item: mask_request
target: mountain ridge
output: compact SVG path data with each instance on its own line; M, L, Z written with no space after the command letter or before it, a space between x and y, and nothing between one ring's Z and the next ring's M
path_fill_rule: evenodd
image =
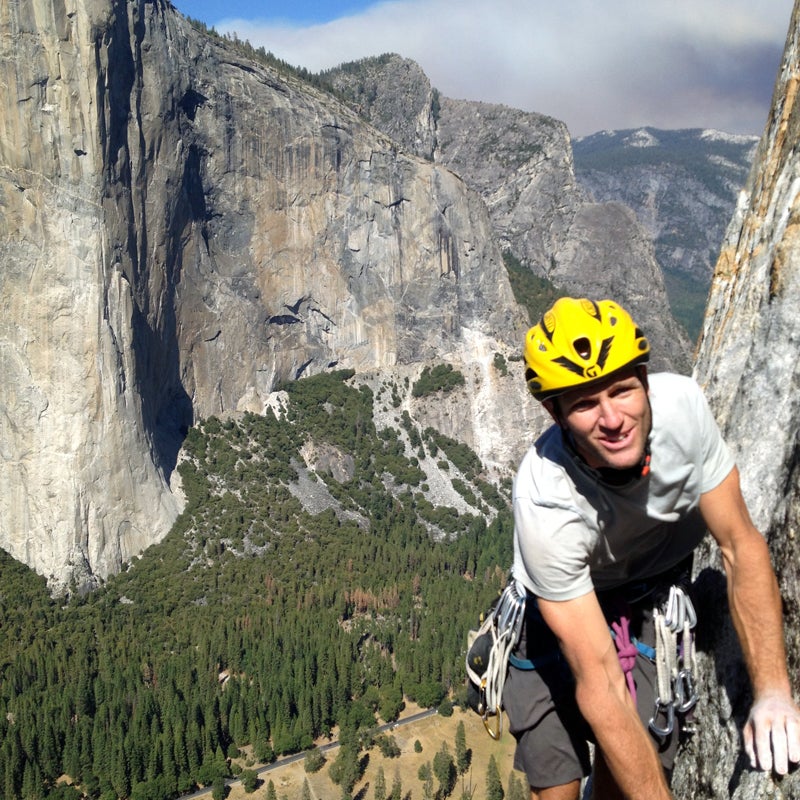
M603 132L573 140L576 176L580 185L598 201L619 201L632 208L654 243L656 257L663 270L672 310L694 341L698 338L713 268L729 221L752 164L758 138L697 128L671 131L645 128Z

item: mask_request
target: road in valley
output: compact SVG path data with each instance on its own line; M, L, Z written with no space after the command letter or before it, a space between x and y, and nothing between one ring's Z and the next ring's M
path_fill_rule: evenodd
M436 714L437 709L427 709L400 719L394 722L381 725L376 728L379 733L389 731L421 720ZM299 753L287 756L254 770L259 776L305 759L306 751ZM180 800L191 800L211 794L213 788L209 786L181 796ZM318 750L325 754L338 747L338 740L319 746ZM229 787L241 782L239 777L225 780L225 785Z

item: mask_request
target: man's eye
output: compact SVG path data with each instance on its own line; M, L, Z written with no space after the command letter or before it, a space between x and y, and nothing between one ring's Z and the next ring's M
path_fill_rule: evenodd
M620 386L615 389L611 394L615 396L627 395L634 391L638 387L632 386Z

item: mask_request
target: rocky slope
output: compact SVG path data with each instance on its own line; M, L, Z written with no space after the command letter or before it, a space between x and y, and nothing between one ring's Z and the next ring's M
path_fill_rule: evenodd
M728 229L714 275L695 372L704 387L738 460L744 493L754 521L768 540L784 603L789 670L797 694L800 663L800 553L798 546L800 495L798 436L800 429L800 405L798 361L800 282L800 159L796 146L800 133L800 109L796 100L800 67L800 4L795 4L769 117L742 200ZM796 771L782 780L748 770L738 736L751 699L739 650L729 622L718 552L710 547L698 564L704 611L708 616L702 668L705 702L699 706L698 733L676 769L676 796L745 800L800 797L800 774Z
M647 321L649 337L656 343L654 367L688 370L690 345L685 333L673 323L663 278L648 234L633 214L616 203L592 203L576 180L569 134L564 123L550 117L498 105L442 97L416 63L392 54L344 65L323 75L360 115L416 153L455 170L485 201L493 231L502 248L510 252L536 274L547 278L566 292L581 295L614 296L624 301L636 318Z

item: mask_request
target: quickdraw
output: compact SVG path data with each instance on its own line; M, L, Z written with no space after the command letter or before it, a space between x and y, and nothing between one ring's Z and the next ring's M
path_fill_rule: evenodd
M656 642L657 695L655 700L653 715L649 722L649 728L657 737L666 738L674 731L676 713L685 716L697 703L697 695L694 684L693 675L696 670L695 646L693 633L697 620L696 613L691 600L682 587L672 585L664 612L657 607L654 611L654 619Z
M506 586L496 605L489 613L478 631L470 632L466 664L467 673L470 680L478 689L479 695L477 710L489 735L496 740L502 736L502 696L510 655L518 641L524 619L527 593L522 585L513 580Z
M692 601L681 586L675 585L670 588L668 597L662 608L656 607L653 612L656 644L654 649L630 636L629 627L630 621L626 613L617 613L610 625L610 630L631 697L636 701L636 688L633 675L636 654L645 657L656 665L656 694L652 716L649 721L649 729L662 740L673 733L676 722L676 715L680 716L684 731L691 732L683 718L692 710L698 699L693 678L696 668L694 637L692 631L696 627L697 617Z

